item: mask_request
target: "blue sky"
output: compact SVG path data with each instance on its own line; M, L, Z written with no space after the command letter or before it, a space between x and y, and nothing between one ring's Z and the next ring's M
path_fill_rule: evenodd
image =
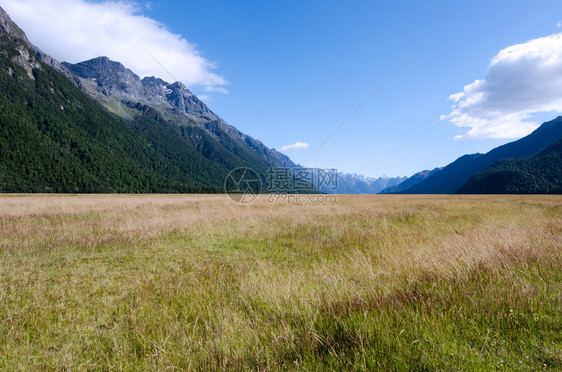
M562 32L562 1L343 1L165 1L99 4L156 23L177 39L163 37L162 47L183 49L184 55L177 57L162 50L153 53L173 74L183 81L226 121L271 147L278 148L298 142L307 143L310 147L284 151L295 161L307 166L326 167L373 176L406 176L420 170L445 165L465 153L484 152L524 134L534 127L524 122L539 122L556 117L562 106L562 93L555 88L543 94L541 79L558 74L558 39L550 38L515 48L492 64L492 59L506 48ZM44 34L46 25L34 29L39 12L47 15L47 9L25 8L15 0L0 0L1 4L25 30L32 41L56 58L73 62L103 53L112 58L113 50L66 48L64 40L52 45ZM401 63L411 54L410 60L388 83L311 158L311 154L340 123ZM53 12L59 12L70 3L94 3L86 0L43 0L42 4L53 4ZM123 28L114 32L121 38L135 38L136 27ZM458 107L448 97L470 85ZM535 92L536 103L521 95L511 98L514 91ZM491 101L473 106L471 99L482 93ZM91 17L93 13L76 11L72 17L64 14L61 19ZM80 27L80 21L69 21L65 28ZM534 89L528 88L528 80L537 80ZM131 56L129 67L138 60L140 56ZM68 42L88 44L76 37ZM160 70L160 76L168 81L172 79ZM473 84L477 79L484 80L484 84ZM506 120L499 122L498 111ZM485 122L479 117L485 111Z

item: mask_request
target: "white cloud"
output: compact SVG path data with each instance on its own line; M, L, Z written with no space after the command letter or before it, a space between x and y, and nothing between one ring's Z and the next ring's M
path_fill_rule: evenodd
M562 21L559 21L557 24L557 26L558 28L562 27Z
M282 146L279 150L282 151L286 151L300 149L305 149L309 147L309 144L304 142L296 142L296 143L289 145Z
M204 94L197 94L198 99L207 103L208 103L214 100L212 98L210 95Z
M85 0L0 0L1 5L18 25L24 30L31 41L45 52L60 60L74 63L100 56L105 56L122 63L140 76L156 76L168 81L172 78L149 56L151 55L175 77L190 87L201 87L210 92L227 93L223 86L228 82L213 71L217 66L201 56L196 47L181 36L172 32L164 25L141 14L143 6L135 3L112 0L101 2L93 2Z
M206 86L204 89L205 92L211 93L215 92L223 94L228 94L228 90L223 87L219 86Z
M460 128L470 128L464 135L455 137L455 139L486 138L515 138L524 136L537 128L539 124L532 121L532 115L547 112L555 114L562 112L562 32L508 47L500 51L491 61L484 79L475 81L464 87L463 91L448 97L454 102L450 114L441 116L441 120L447 120Z

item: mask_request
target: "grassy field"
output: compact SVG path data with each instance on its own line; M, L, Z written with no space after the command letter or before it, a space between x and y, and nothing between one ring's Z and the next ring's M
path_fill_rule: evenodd
M262 196L250 205L237 205L225 196L6 196L0 197L0 370L310 370L554 370L562 368L562 196L337 196L337 203L270 203Z

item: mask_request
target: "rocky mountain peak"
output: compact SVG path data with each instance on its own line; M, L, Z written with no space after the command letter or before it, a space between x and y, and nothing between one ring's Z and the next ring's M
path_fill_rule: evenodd
M87 75L87 77L101 77L108 74L130 75L138 78L138 76L124 66L119 62L113 61L108 58L108 57L102 56L86 61L82 62L76 65L83 69L82 73Z
M114 96L121 100L146 104L153 107L172 110L176 114L187 115L194 118L219 119L216 115L211 112L205 104L201 101L181 82L168 83L162 79L152 76L141 79L134 73L118 62L113 61L106 57L100 57L75 64L63 63L66 68L81 79L82 86L100 93L106 97Z
M169 85L169 88L176 91L180 92L184 95L186 96L190 96L193 95L189 89L182 83L178 81L175 82Z
M164 97L166 93L168 83L161 79L153 76L149 76L151 77L146 77L141 80L143 86L147 95L152 96Z
M167 86L169 90L167 97L168 102L183 113L197 117L205 117L209 118L215 116L202 101L201 101L187 89L183 83L179 82L176 82Z
M125 95L129 95L139 97L144 94L144 89L140 78L134 73L118 62L113 61L106 57L99 57L90 60L74 64L63 62L64 66L77 76L95 83L100 88L102 93L107 96L115 94L120 96Z

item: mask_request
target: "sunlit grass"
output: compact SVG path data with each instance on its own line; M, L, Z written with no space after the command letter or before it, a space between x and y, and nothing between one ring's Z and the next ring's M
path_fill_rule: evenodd
M0 198L0 368L7 370L199 370L220 369L385 370L562 369L562 198L555 196L513 197L423 196L338 196L337 203L295 204L271 204L263 197L249 205L237 205L225 196L7 196Z

